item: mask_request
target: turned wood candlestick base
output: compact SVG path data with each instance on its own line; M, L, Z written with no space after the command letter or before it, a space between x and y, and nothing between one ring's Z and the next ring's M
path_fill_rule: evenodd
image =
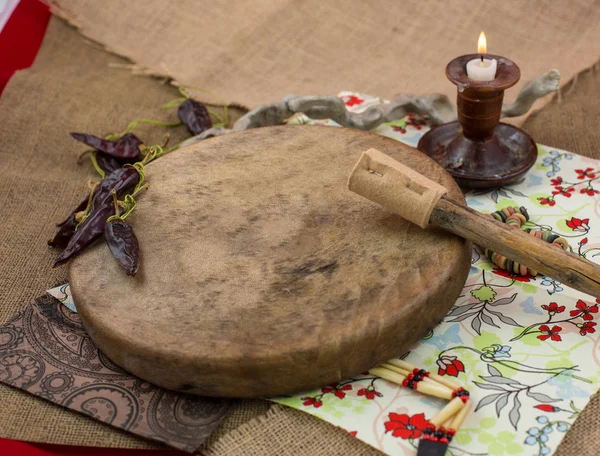
M501 56L485 55L489 59L496 59L498 63L496 78L491 81L474 81L467 77L466 70L466 63L479 57L478 53L459 57L451 61L446 68L446 74L449 80L457 86L457 105L458 121L444 124L434 128L422 137L417 147L444 167L463 188L491 188L501 186L515 180L525 173L535 162L537 155L537 148L531 137L521 130L508 124L499 123L502 106L504 91L518 82L521 72L515 63Z

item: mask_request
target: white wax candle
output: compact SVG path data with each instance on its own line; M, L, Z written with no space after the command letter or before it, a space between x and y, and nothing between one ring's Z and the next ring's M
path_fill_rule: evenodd
M491 81L495 79L495 77L497 66L497 61L494 59L484 59L478 58L472 60L468 62L466 66L467 76L471 79L478 81Z

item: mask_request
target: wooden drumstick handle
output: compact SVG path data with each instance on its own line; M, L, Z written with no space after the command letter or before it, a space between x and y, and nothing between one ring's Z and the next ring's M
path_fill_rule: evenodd
M568 253L526 233L489 218L444 195L445 189L438 184L377 150L371 149L362 154L349 179L349 189L381 205L423 228L431 224L435 225L492 250L571 287L596 297L600 297L600 267L578 256Z
M531 269L553 278L571 287L596 297L600 297L600 268L592 262L553 246L536 237L528 235L523 231L512 228L496 220L491 220L478 212L446 197L441 197L432 212L430 222L458 235L486 247L526 266Z

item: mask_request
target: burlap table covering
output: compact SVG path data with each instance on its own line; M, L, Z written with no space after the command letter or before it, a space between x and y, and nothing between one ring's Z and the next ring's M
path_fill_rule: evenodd
M53 5L53 11L78 26L83 34L136 63L133 70L171 76L183 84L199 86L220 93L226 100L251 107L264 103L277 101L287 94L304 95L335 95L341 90L357 91L390 99L397 94L412 94L441 92L455 99L455 87L446 80L443 69L447 62L459 55L475 52L478 32L483 29L488 36L490 53L508 56L519 64L522 72L522 81L505 95L511 100L526 82L553 68L560 69L564 81L593 64L600 54L600 2L585 0L546 0L531 2L512 0L489 2L466 0L439 3L435 0L417 0L370 2L336 0L324 2L320 0L264 0L251 2L182 0L174 4L160 0L133 2L126 0L45 0Z
M4 321L50 285L66 280L66 270L51 271L48 266L53 255L44 243L53 231L52 224L82 197L86 180L92 176L90 165L76 167L75 158L80 149L67 134L71 129L101 134L115 131L135 118L172 119L173 113L160 112L156 107L178 96L174 89L149 78L131 76L128 72L108 68L111 63L123 64L123 60L107 55L59 21L52 19L45 42L33 68L17 74L9 84L0 100L0 136L3 140L0 155L1 200L0 213L0 237L4 261L0 265L0 322ZM222 455L381 454L343 431L301 412L259 401L245 401L238 404L206 446L206 453ZM0 437L55 443L136 448L155 448L154 444L116 431L92 420L0 384ZM600 90L600 75L591 69L580 74L575 83L567 84L559 97L527 121L526 128L538 141L599 158L600 137L594 129L600 119L600 109L596 105ZM564 439L557 454L596 455L594 441L600 437L600 400L594 398ZM149 142L162 142L164 130L140 128L139 135ZM186 135L182 128L171 131L174 142Z

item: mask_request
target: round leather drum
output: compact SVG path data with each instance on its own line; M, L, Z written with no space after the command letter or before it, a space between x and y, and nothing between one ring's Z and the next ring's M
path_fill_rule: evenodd
M200 395L242 397L284 394L328 384L358 373L405 351L445 316L464 284L470 264L470 242L434 228L425 231L346 189L349 176L362 151L374 147L446 186L451 197L464 202L460 189L443 169L421 152L380 135L341 128L309 126L283 126L257 129L216 137L162 157L145 168L149 189L138 197L138 207L127 220L134 226L141 248L141 267L135 279L127 276L101 241L71 262L70 281L74 298L87 331L105 354L126 370L159 386Z

